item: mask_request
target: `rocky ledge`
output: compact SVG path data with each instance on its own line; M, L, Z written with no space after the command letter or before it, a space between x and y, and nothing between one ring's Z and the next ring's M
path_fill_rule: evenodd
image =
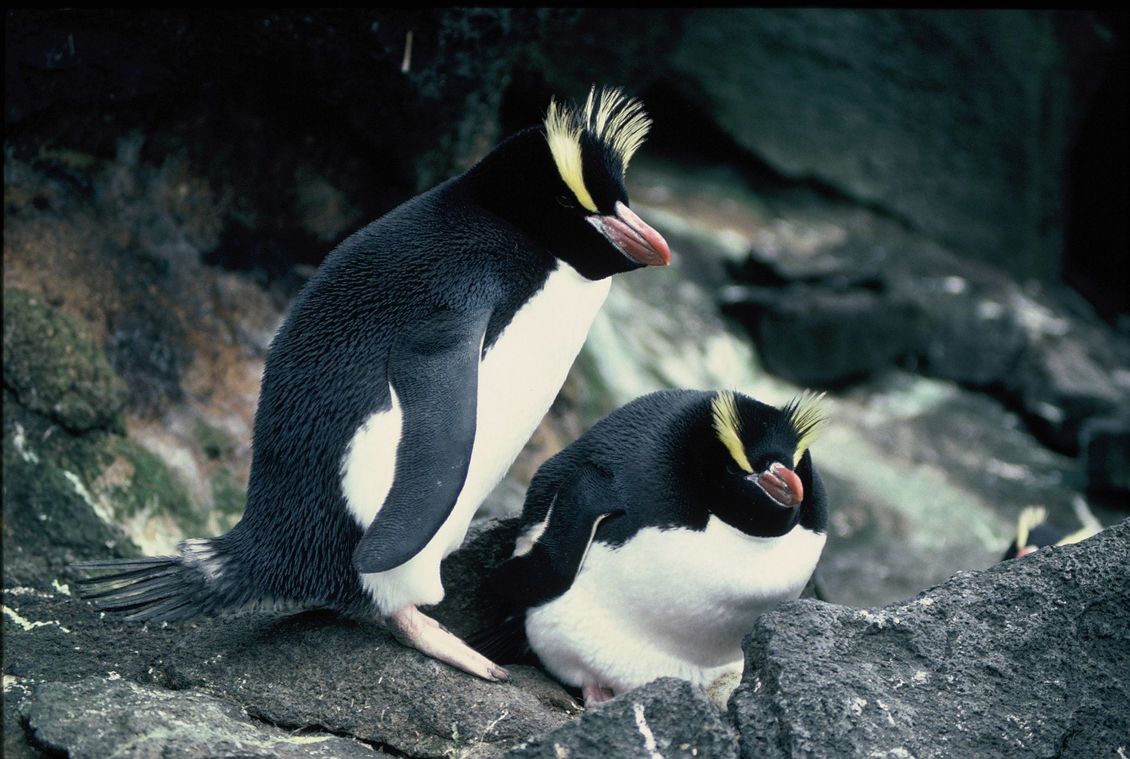
M583 710L567 692L535 667L513 666L511 682L493 685L455 671L397 644L381 628L315 612L287 616L263 613L177 624L137 625L100 617L58 581L50 587L4 587L5 756L288 756L626 757L959 756L1119 756L1130 748L1130 583L1130 519L1078 545L1049 549L981 571L963 572L907 601L876 609L851 608L804 598L762 617L745 641L746 672L724 711L689 682L662 679L596 708ZM481 566L504 548L509 524L487 528L444 566L452 599L436 613L456 630L473 625Z

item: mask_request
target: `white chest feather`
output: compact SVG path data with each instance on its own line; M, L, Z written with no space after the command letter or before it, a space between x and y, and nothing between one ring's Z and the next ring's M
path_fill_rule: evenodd
M417 556L391 571L362 576L365 584L383 610L393 611L407 604L438 604L444 594L439 579L439 561L461 544L474 512L503 476L550 407L583 344L592 321L608 294L611 280L589 281L561 262L541 289L518 310L479 365L475 440L465 483L451 515L428 545ZM392 484L403 415L394 393L392 409L376 414L357 431L343 462L343 490L352 516L366 529L380 510Z
M677 676L706 685L728 670L740 671L742 662L741 641L759 615L784 601L797 597L814 570L826 537L798 527L783 537L767 539L748 536L712 516L705 531L644 529L618 549L595 542L571 588L562 596L528 613L526 627L530 642L545 665L559 678L578 687L590 681L608 685L621 692L662 676Z

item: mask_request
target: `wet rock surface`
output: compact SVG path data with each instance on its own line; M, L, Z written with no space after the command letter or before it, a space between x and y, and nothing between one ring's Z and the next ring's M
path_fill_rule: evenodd
M905 602L878 609L855 609L812 601L796 601L762 617L744 643L747 659L743 681L731 698L730 711L742 735L743 757L1025 755L1079 757L1114 755L1127 750L1130 718L1121 706L1130 695L1130 588L1125 568L1130 560L1130 521L1124 521L1082 544L1040 551L982 572L964 573Z

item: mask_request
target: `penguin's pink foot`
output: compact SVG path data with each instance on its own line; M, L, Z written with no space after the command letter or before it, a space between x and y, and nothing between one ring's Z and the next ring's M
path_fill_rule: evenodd
M582 694L586 708L609 700L613 698L615 694L612 688L591 682L586 682L582 687Z
M408 606L390 616L392 625L391 632L399 641L418 650L424 654L471 674L493 682L501 682L510 678L507 671L473 649L435 620L419 611L415 606Z

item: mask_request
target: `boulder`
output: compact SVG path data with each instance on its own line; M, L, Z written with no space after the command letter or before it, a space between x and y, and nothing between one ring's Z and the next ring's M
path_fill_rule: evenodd
M1130 494L1130 412L1123 408L1121 413L1091 419L1084 424L1080 434L1083 467L1087 480L1087 489L1091 492L1121 498L1124 506L1129 502L1125 500Z
M490 683L462 673L400 644L376 624L355 622L322 612L291 614L252 612L225 618L156 625L130 623L94 612L88 604L69 596L65 583L55 588L6 587L4 600L5 674L18 688L6 696L6 709L37 701L36 688L47 683L65 685L50 698L68 706L37 710L36 734L68 734L98 715L102 716L124 680L145 687L129 690L128 698L164 702L177 714L193 704L234 703L256 722L280 727L290 732L347 736L401 756L477 755L494 754L563 725L579 709L569 695L544 674L530 667L513 666L510 683ZM124 744L135 739L173 752L187 738L178 730L159 730L166 711L160 710L150 719L147 711L129 719L120 711L118 737ZM247 719L243 714L209 707L209 719L201 722L201 734L219 740ZM77 694L103 687L104 695L84 700ZM71 725L54 733L49 723L63 718ZM56 745L79 750L73 738L60 738ZM196 696L174 700L169 691Z
M1078 329L1068 329L1062 334L1045 335L1031 341L1006 385L1007 391L1019 401L1034 432L1051 447L1073 454L1079 453L1081 429L1089 418L1105 416L1126 403L1127 395L1115 383L1112 377L1112 364L1117 365L1118 355L1114 350L1118 341L1112 333L1109 340L1087 341Z
M746 323L752 325L752 334L766 368L771 373L803 386L829 387L859 381L887 370L916 349L921 313L905 298L861 288L845 290L794 284L777 292L764 309ZM750 294L745 294L742 302L728 307L727 313L741 315L751 302ZM726 292L732 297L743 297L732 289Z
M808 600L795 601L761 617L744 644L747 659L743 681L730 699L730 713L740 732L744 757L922 757L1018 755L1088 757L1109 755L1120 745L1125 752L1130 729L1130 629L1130 520L1125 520L1081 544L1051 548L977 572L964 572L908 601L877 609L857 609Z
M755 246L730 272L739 281L718 291L721 310L740 321L751 334L768 371L799 384L831 386L853 383L899 367L987 392L1018 410L1040 442L1072 456L1081 451L1081 432L1088 419L1111 415L1130 392L1123 367L1130 361L1130 339L1101 320L1079 298L1062 289L1019 285L997 267L963 259L919 237L879 224L866 232L849 232L845 241L820 247L766 250Z

